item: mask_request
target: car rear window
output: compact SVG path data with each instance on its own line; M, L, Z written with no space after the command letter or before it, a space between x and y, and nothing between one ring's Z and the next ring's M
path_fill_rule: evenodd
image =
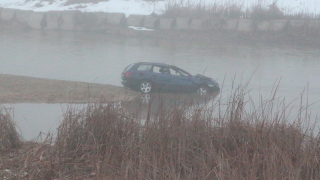
M124 70L128 70L132 68L135 64L131 64L124 69Z
M137 71L151 71L152 65L147 65L144 64L140 65L137 69Z

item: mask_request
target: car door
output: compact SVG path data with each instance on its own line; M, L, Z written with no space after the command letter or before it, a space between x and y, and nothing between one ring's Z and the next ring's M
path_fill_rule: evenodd
M153 67L153 81L156 88L161 89L170 90L171 88L172 81L170 73L168 67L165 66L155 65Z
M135 79L135 83L138 84L140 83L140 81L145 79L150 80L150 77L151 79L153 72L152 74L151 68L152 70L152 65L150 64L141 64L137 67L136 71L132 72L132 79Z
M190 74L181 69L174 67L169 69L172 76L172 82L171 80L172 85L172 89L179 91L186 91L191 90L194 83L193 82L194 80Z

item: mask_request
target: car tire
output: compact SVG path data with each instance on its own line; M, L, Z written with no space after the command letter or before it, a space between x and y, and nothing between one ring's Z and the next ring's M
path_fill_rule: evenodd
M145 80L143 81L141 81L139 88L139 90L143 93L150 93L152 89L152 85L149 81Z
M210 92L209 88L205 85L202 85L198 87L196 93L202 96L208 95Z

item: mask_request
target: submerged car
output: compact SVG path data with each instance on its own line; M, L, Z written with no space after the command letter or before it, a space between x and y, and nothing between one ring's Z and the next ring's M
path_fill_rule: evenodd
M211 78L198 74L194 76L182 69L175 66L162 63L140 62L132 64L125 68L121 75L123 85L128 88L141 91L143 93L149 93L153 91L170 91L191 92L195 92L202 95L217 91L220 91L219 85L216 81Z

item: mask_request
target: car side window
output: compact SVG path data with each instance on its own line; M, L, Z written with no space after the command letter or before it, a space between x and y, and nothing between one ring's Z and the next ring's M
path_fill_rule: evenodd
M167 67L159 66L154 66L153 69L154 74L155 73L170 74L170 72L168 68Z
M152 65L145 65L144 64L140 65L137 69L137 71L151 71Z
M162 70L160 66L153 66L153 72L156 73L162 73Z

